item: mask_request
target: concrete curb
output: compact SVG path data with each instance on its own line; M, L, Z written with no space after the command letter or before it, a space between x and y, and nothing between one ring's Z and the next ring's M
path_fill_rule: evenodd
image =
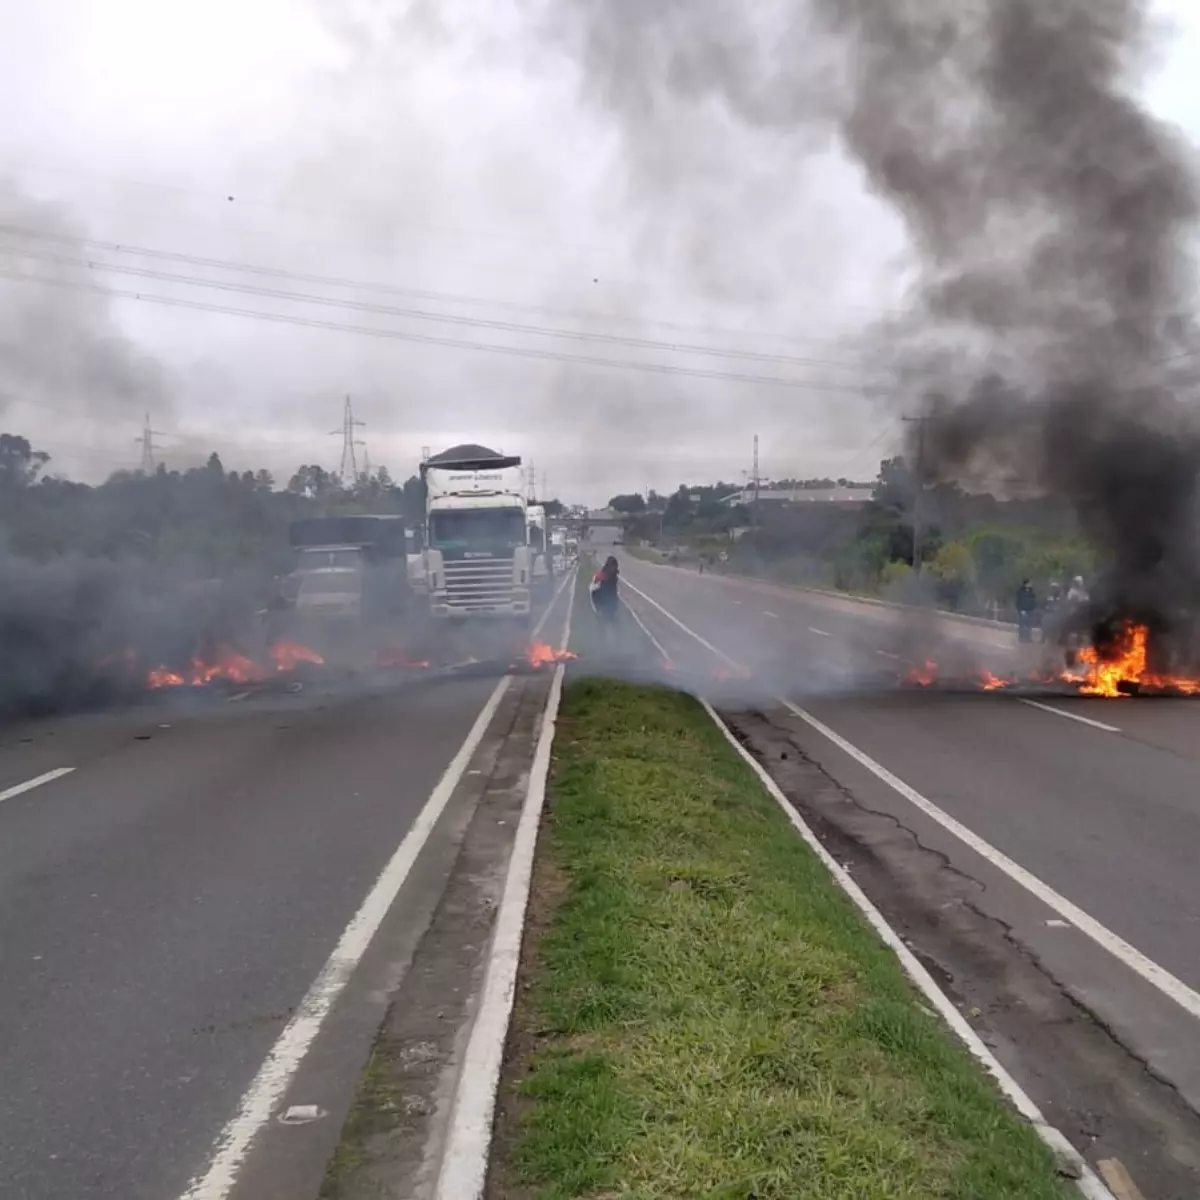
M482 992L458 1076L434 1195L436 1200L480 1200L486 1190L495 1111L505 1047L514 1000L539 827L545 801L556 720L562 694L565 663L557 664L542 720L523 805L495 923ZM560 650L568 649L574 598L574 571L567 577L568 611Z

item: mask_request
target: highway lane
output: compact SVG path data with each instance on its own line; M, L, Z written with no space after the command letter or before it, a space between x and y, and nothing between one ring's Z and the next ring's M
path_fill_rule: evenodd
M980 905L997 917L1138 1054L1179 1087L1194 1106L1200 1104L1200 1059L1195 1015L1138 970L1019 883L997 862L1007 857L1170 975L1200 1004L1200 875L1193 864L1200 839L1200 703L1184 700L1099 700L1038 696L1039 708L1005 694L953 694L896 689L899 661L970 644L970 631L941 647L928 643L913 654L902 625L803 593L765 595L757 585L678 572L622 557L628 601L673 658L711 676L716 660L633 587L751 671L751 681L712 686L729 703L764 707L797 745L866 807L889 814L981 887ZM874 767L893 775L996 852L995 859L982 855L900 793ZM983 630L983 654L993 662L1022 652L1008 631ZM846 743L842 746L777 701L784 696Z
M61 766L75 771L0 802L0 944L5 948L0 1003L0 1191L16 1200L52 1197L171 1200L207 1169L216 1140L368 893L422 810L498 684L496 677L450 679L364 693L309 685L301 695L252 697L236 704L171 702L98 716L29 723L0 735L0 791ZM348 1102L391 986L433 912L465 820L452 804L376 939L384 945L345 992L353 1021L337 1029L331 1089ZM281 1195L315 1194L325 1159L315 1150ZM482 761L505 734L503 703L473 763ZM543 677L518 680L508 694L547 687ZM266 1183L235 1194L265 1196ZM337 1137L336 1112L324 1138Z

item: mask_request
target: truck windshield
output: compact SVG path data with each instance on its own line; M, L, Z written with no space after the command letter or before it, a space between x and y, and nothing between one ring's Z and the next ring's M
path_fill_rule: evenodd
M361 590L361 574L356 570L334 569L316 571L302 576L299 587L299 594L308 596L317 595L342 595L355 594Z
M362 552L356 548L340 548L338 549L305 549L299 554L298 569L304 571L333 568L355 569L361 564Z
M525 515L519 508L507 509L479 509L438 512L431 514L430 524L431 542L435 548L445 550L465 550L469 549L508 550L525 543L526 537Z

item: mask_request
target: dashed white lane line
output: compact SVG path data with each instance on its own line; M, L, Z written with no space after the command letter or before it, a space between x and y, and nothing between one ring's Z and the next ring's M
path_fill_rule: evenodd
M182 1195L182 1200L226 1200L236 1188L244 1161L260 1131L267 1125L325 1022L379 930L487 732L513 677L507 674L498 681L463 742L415 820L342 935L332 953L280 1035L239 1103L237 1111L218 1135L207 1168L195 1177ZM573 571L564 578L531 635L536 638L574 576Z
M879 656L898 661L900 659L900 655L889 651L881 650L876 650L875 653Z
M682 622L657 601L631 583L626 580L625 586L635 594L641 597L674 624L731 667L740 672L745 671L745 667Z
M829 637L833 636L829 632L813 627L809 627L809 632L822 637Z
M0 803L20 795L72 773L76 769L73 767L64 767L51 770L0 792Z
M670 656L662 644L650 630L635 609L631 606L626 598L622 596L621 601L637 625L655 647L666 665L672 661Z
M911 804L1041 901L1061 918L1074 925L1120 962L1175 1002L1192 1016L1200 1018L1200 994L971 830L804 709L788 700L780 698L781 703L791 712L874 775ZM641 595L692 638L735 667L737 663L653 599L640 591Z
M1121 733L1120 728L1047 704L1023 697L1018 697L1022 703L1039 710L1083 724L1109 733Z
M763 610L763 614L771 618L776 619L780 619L778 614L772 611L768 610Z

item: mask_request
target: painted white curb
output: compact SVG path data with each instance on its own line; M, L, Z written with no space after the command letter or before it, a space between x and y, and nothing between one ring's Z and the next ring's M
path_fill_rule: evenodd
M480 1200L486 1186L495 1109L508 1030L514 999L540 820L545 801L555 724L561 699L565 664L556 665L539 734L501 900L498 908L482 994L460 1070L435 1193L436 1200ZM574 588L568 587L568 610L560 651L568 647L574 603Z
M1002 1066L904 942L845 869L830 854L760 762L741 744L708 701L701 697L700 702L726 739L750 766L792 824L881 938L896 955L904 971L976 1060L991 1074L1006 1097L1031 1125L1057 1158L1078 1173L1077 1186L1087 1200L1115 1200L1111 1192L1062 1133L1048 1123L1034 1101Z

